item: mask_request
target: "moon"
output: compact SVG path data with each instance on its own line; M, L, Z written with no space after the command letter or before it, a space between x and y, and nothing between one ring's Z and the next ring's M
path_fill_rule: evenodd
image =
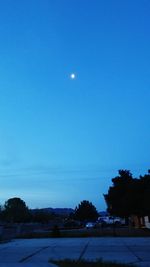
M70 76L70 77L73 81L76 77L75 73L71 73Z

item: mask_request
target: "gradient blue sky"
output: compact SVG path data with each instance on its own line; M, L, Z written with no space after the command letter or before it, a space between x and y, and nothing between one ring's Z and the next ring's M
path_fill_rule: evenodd
M75 207L82 199L91 200L98 210L106 209L102 194L106 193L111 182L111 178L117 175L117 170L121 168L129 169L136 175L145 173L150 166L150 58L150 0L28 0L24 1L16 0L6 0L0 2L0 200L1 204L10 197L18 196L25 200L29 207ZM72 72L76 73L76 80L71 80L69 76Z

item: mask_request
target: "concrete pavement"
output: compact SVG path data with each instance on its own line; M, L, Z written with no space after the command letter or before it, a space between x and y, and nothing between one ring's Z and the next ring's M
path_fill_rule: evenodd
M39 267L50 267L55 266L48 263L49 259L55 260L60 259L66 259L66 258L78 260L81 259L91 260L93 261L99 259L110 261L115 261L115 262L135 264L141 267L150 267L150 238L120 238L116 237L112 238L107 237L103 238L60 238L38 239L28 239L24 240L22 239L14 240L8 243L0 244L0 267L21 267Z

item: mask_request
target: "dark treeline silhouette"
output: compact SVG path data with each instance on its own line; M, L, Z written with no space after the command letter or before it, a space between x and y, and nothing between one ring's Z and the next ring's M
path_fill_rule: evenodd
M141 174L138 178L133 177L132 173L128 170L119 170L117 176L112 179L112 186L109 187L108 192L104 197L106 201L109 213L114 216L118 216L124 218L128 218L134 215L140 218L146 216L150 216L150 170L148 170L148 173L142 176ZM0 210L0 220L2 221L15 223L26 222L34 222L47 223L50 221L55 220L58 215L54 214L53 212L49 212L45 210L39 209L33 211L29 209L24 201L18 197L14 197L7 200L4 205ZM82 222L89 221L95 221L99 216L95 206L87 200L82 200L79 204L75 209L73 213L68 218L73 220L77 220Z
M119 175L112 179L112 186L109 187L108 193L104 195L108 208L108 212L112 215L129 218L130 216L134 215L138 217L138 218L150 215L150 170L148 170L148 173L143 176L140 175L139 178L134 178L129 170L120 170L118 171Z
M38 209L33 211L28 208L25 202L21 199L17 197L16 197L8 199L5 203L4 206L5 207L1 207L0 212L0 220L6 222L13 223L32 222L47 223L51 220L57 217L55 214L46 211L38 210Z
M56 214L48 208L46 209L35 209L33 210L29 209L25 202L21 199L17 197L15 197L7 200L4 205L0 210L0 220L4 222L13 223L25 223L30 222L35 223L37 222L42 224L47 223L61 219L61 221L65 221L66 225L71 223L72 225L72 220L77 220L82 222L89 221L95 221L98 217L98 213L95 206L90 202L86 200L81 201L79 205L74 209L76 210L68 209L70 213L65 215L64 213L60 214Z

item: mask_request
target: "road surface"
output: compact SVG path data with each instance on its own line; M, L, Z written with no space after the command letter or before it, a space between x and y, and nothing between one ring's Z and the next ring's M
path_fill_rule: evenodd
M137 238L104 237L100 238L58 238L36 239L24 239L12 240L11 242L0 244L0 267L33 267L37 266L44 267L48 267L55 266L48 263L48 259L66 259L66 258L79 260L80 259L92 260L101 259L108 261L114 261L122 263L133 263L137 265L137 266L150 267L150 238Z

